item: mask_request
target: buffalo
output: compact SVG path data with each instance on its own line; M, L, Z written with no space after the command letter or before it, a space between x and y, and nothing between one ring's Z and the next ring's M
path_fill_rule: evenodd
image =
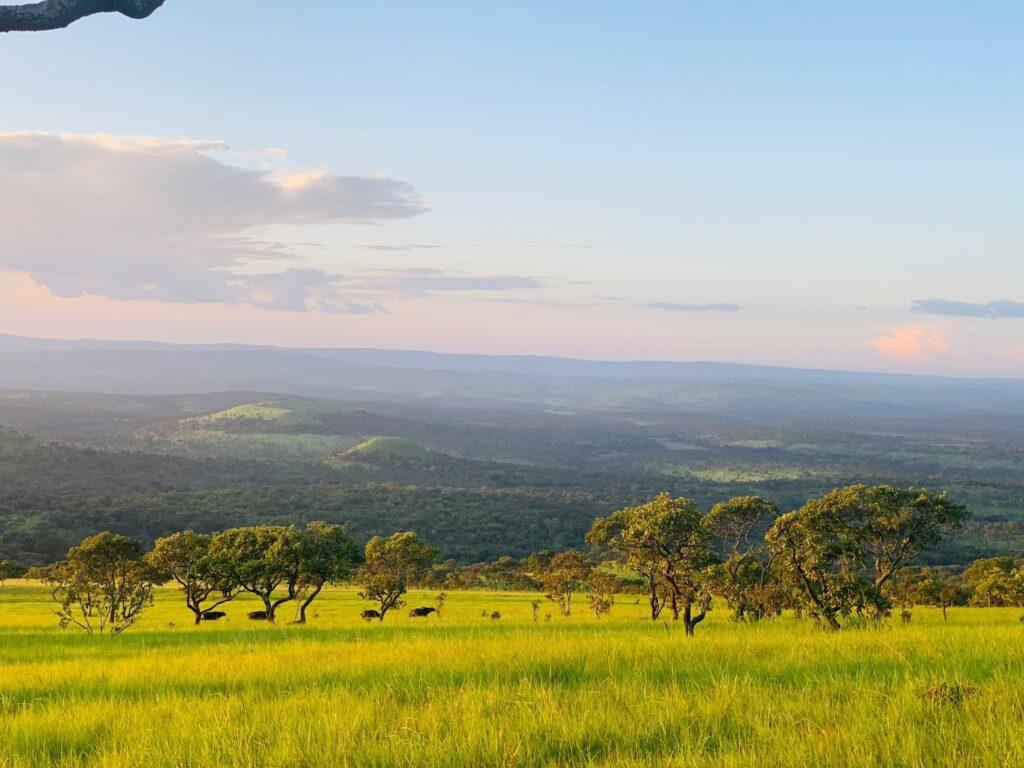
M377 611L372 609L368 609L361 612L360 617L366 621L370 621L374 619L381 619L382 615Z
M409 611L409 617L425 617L438 611L435 607L416 607Z
M224 617L227 615L226 612L217 610L209 610L201 612L201 619L204 621L214 621Z
M264 621L268 620L268 613L264 610L256 610L248 613L247 616L250 620L257 621Z

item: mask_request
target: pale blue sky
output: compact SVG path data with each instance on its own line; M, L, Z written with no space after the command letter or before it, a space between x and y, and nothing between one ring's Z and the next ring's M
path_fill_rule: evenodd
M1024 166L1024 7L1012 3L442 2L359 3L304 1L286 18L279 3L236 0L170 0L143 23L112 16L87 19L64 32L0 37L2 130L217 140L231 147L209 155L225 166L319 169L344 176L384 176L410 184L430 211L368 225L311 219L308 226L264 216L250 232L285 241L292 260L237 267L243 273L303 268L351 278L339 289L344 307L381 307L358 314L287 309L283 300L225 299L214 307L165 290L157 302L104 289L106 275L63 274L0 253L0 277L21 296L27 280L54 290L58 283L116 299L38 297L40 311L12 302L0 310L0 331L190 338L545 353L617 358L725 359L788 364L1024 375L1024 318L986 318L984 307L940 314L910 313L914 300L938 298L977 305L1000 299L1024 302L1020 199ZM76 255L75 244L88 236L70 232L67 258L98 258L103 239ZM739 311L649 308L649 304L737 304ZM172 194L189 197L188 181L176 175ZM403 250L366 249L411 244L438 246ZM134 327L117 332L127 311Z

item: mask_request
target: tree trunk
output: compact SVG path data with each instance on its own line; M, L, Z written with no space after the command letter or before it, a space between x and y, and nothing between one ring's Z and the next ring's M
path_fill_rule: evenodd
M306 624L306 611L308 607L319 594L321 592L323 585L318 585L314 591L303 601L299 603L298 618L292 623L299 624Z
M264 607L267 622L273 624L275 623L275 618L276 605L271 601L269 596L260 595L261 598L265 607Z
M707 613L706 609L702 610L700 614L693 616L692 611L692 604L688 601L684 605L683 616L685 635L690 637L694 636L696 625L703 621Z

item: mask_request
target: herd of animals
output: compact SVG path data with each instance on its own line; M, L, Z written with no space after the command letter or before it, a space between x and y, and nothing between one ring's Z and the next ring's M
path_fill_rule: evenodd
M408 615L413 618L426 617L438 611L436 607L423 606L411 609ZM202 612L202 621L214 621L222 618L227 615L225 611L211 610ZM382 614L378 611L372 609L362 610L360 617L366 621L382 619ZM267 621L267 613L264 609L247 612L247 618L254 621ZM489 615L493 621L501 618L500 612L495 611Z

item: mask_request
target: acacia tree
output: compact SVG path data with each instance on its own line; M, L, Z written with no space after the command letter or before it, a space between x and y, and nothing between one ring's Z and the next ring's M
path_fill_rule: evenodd
M165 0L42 0L38 2L10 5L0 5L0 32L27 31L44 31L64 28L84 17L100 13L119 13L133 19L142 19L149 16L164 4Z
M203 619L204 613L232 600L240 593L242 587L237 583L231 583L223 569L217 567L217 561L209 556L213 536L206 534L200 534L190 531L184 531L156 540L153 550L146 554L147 560L164 579L172 579L181 587L187 608L194 613L194 622L197 626ZM215 601L207 606L206 602L213 597Z
M50 588L52 596L59 606L57 613L62 628L74 625L91 634L118 634L134 624L145 608L152 604L152 590L161 577L145 560L141 544L134 539L106 532L85 539L81 544L69 550L66 560L43 569L36 569L29 575L43 580Z
M563 616L570 616L573 596L578 591L583 588L591 577L591 567L578 551L566 551L553 555L541 575L541 584L547 598L557 603Z
M299 602L295 624L306 624L306 610L326 584L339 582L349 577L362 559L362 554L344 526L311 521L300 535L300 542L296 554L298 558L298 578L293 582L295 597Z
M230 529L214 535L210 544L209 557L211 567L223 576L224 588L252 593L262 601L267 621L275 622L277 609L283 604L297 599L301 572L302 538L294 526L255 526ZM283 588L284 594L278 592Z
M644 578L648 589L652 619L658 619L666 604L670 606L674 619L683 618L686 634L693 635L695 628L706 616L711 606L706 569L714 560L709 547L709 535L696 504L687 498L672 498L665 492L646 504L620 510L607 517L595 520L585 540L593 546L604 547L617 554L624 565Z
M386 539L376 535L368 541L365 548L365 562L360 577L363 588L359 595L360 599L377 602L378 620L383 621L388 610L404 605L402 597L408 590L409 586L422 576L436 559L439 553L411 532L399 532Z
M758 528L778 516L778 508L771 502L756 496L743 496L714 505L702 521L704 528L721 541L726 559L712 572L715 591L726 599L732 609L734 621L757 620L763 617L768 609L765 592L772 590L771 577L771 552L754 536Z

